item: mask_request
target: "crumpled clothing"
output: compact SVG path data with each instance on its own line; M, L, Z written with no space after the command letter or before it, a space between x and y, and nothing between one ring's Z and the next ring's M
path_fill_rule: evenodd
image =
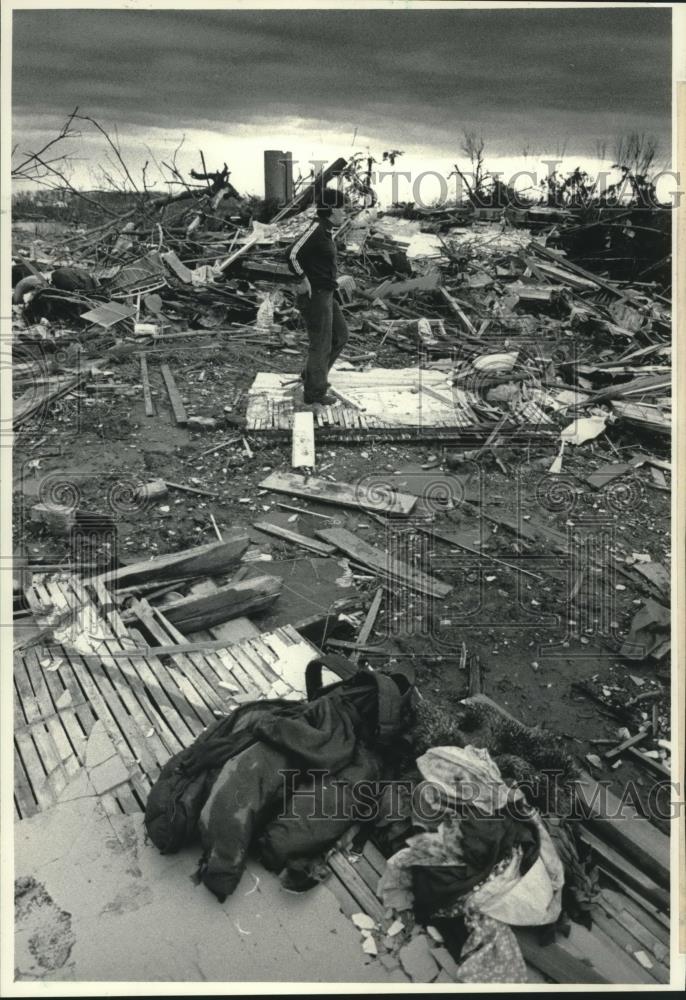
M469 936L463 947L457 978L460 983L524 983L528 981L526 966L515 935L509 927L501 922L483 914L473 913L465 919L470 932Z
M506 785L497 766L486 749L469 746L464 748L447 746L431 748L416 761L423 778L434 785L445 797L448 802L458 801L470 804L490 814L503 808L510 802L523 800L523 793Z
M538 926L556 922L561 910L561 896L564 883L564 872L562 864L551 839L540 818L535 812L530 816L537 828L539 839L539 856L532 866L525 872L505 870L472 891L465 904L465 909L483 913L510 925L519 926Z
M513 800L487 750L444 748L429 751L417 762L423 776L438 780L441 795L451 796L456 808L462 806L465 783L469 785L467 815L446 816L435 831L422 833L407 840L407 846L392 857L378 886L385 905L399 909L414 908L418 917L463 915L472 932L463 949L465 982L499 981L508 982L526 981L526 974L517 943L507 925L522 926L552 924L560 915L564 870L556 849L537 811L517 805L515 814L504 807Z
M501 861L511 858L513 850L518 849L517 877L521 877L537 860L539 853L539 840L537 827L527 820L517 819L504 812L489 817L469 807L467 817L447 816L436 831L418 834L408 840L400 862L411 869L415 913L420 920L428 920L439 913L461 912L461 903L471 890L484 883L492 874Z
M357 821L369 820L376 810L377 789L382 775L382 763L376 754L366 746L358 745L352 761L334 773L327 771L309 772L305 781L299 783L285 811L268 825L259 840L260 858L267 869L278 872L298 859L306 859L314 857L331 847Z

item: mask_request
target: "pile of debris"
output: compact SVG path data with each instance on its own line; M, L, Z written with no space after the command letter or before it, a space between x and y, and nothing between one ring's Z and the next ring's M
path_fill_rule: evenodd
M24 462L21 490L33 504L17 535L30 544L16 563L16 620L32 619L38 633L17 647L16 813L25 817L56 802L71 774L90 763L85 749L94 725L103 725L113 751L92 767L107 808L128 812L143 809L167 762L246 705L286 701L308 704L307 666L314 658L392 677L407 660L416 668L417 700L450 705L448 728L432 720L429 742L412 727L392 778L415 774L428 750L471 744L505 788L521 782L521 725L514 748L450 728L469 699L482 698L491 658L511 654L506 628L524 605L533 647L546 614L564 625L557 651L593 647L611 663L560 678L531 662L528 681L603 712L614 728L601 738L569 737L587 749L568 797L587 804L581 827L558 837L559 811L543 818L577 899L526 923L551 925L563 911L592 923L592 934L543 945L531 929L490 940L553 981L616 981L620 956L632 955L628 982L666 982L667 824L625 808L618 824L593 799L595 783L581 767L611 774L625 763L660 786L669 783L671 757L668 673L670 572L664 537L620 538L655 500L648 529L670 516L671 326L668 298L659 284L629 284L587 271L559 249L560 218L493 221L458 208L416 215L372 208L345 160L338 160L295 195L269 222L249 221L237 191L227 214L226 177L203 197L135 210L57 243L17 238L13 263L17 454ZM385 859L419 846L411 809L391 837L356 818L326 851L325 877L361 932L364 952L415 981L472 981L485 970L472 954L471 973L444 923L459 914L395 899ZM341 176L356 208L338 234L342 306L352 336L332 375L337 404L304 411L298 374L307 341L284 251L309 223L316 189ZM114 493L103 486L111 456L105 454L97 485L37 484L57 452L33 450L71 429L75 402L100 432L137 452L169 409L162 435L180 442L149 455ZM50 538L56 563L70 561L67 575L27 549ZM463 633L475 620L482 657L467 649ZM521 503L514 517L500 508L517 483ZM130 545L142 558L119 558ZM505 624L497 637L489 613ZM127 421L139 405L143 424Z

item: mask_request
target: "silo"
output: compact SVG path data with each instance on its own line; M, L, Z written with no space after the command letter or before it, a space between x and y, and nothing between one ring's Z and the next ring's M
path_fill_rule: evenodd
M278 150L265 150L264 156L265 201L275 200L280 206L292 200L293 195L293 174L292 153Z

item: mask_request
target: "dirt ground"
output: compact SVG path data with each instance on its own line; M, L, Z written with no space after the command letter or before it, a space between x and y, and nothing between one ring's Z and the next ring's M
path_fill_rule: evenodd
M603 463L628 460L644 452L669 459L667 447L656 440L641 441L636 432L611 429L606 437L566 451L561 476L547 475L554 453L520 445L500 448L501 469L490 455L447 468L444 447L438 442L317 442L317 475L353 484L370 475L395 489L418 494L434 513L433 528L476 550L476 554L415 531L412 536L424 538L422 568L454 587L446 601L432 601L406 589L388 598L369 644L378 644L384 655L371 654L371 664L385 665L390 655L413 663L423 696L443 706L468 694L469 672L461 663L464 642L470 662L480 662L484 691L527 724L543 726L562 737L570 750L587 769L586 754L603 754L591 740L622 741L617 731L626 724L631 732L657 708L660 736L669 740L669 659L628 662L615 652L649 593L619 572L635 552L670 565L670 493L656 489L643 466L604 490L593 490L583 478ZM58 564L69 557L69 542L29 520L30 506L48 498L114 517L118 559L127 562L213 540L212 514L220 529L251 524L267 512L285 526L307 535L336 522L277 508L278 501L325 514L376 545L394 545L398 528L380 524L372 515L265 492L258 485L271 470L290 470L290 440L272 441L253 433L247 440L250 456L235 425L245 411L245 393L259 368L254 357L237 358L236 350L209 350L210 340L148 356L156 416L145 416L136 355L114 359L108 368L120 391L85 384L76 395L59 401L17 434L14 450L15 551L32 563ZM200 434L175 426L157 361L169 363L190 414L219 418L218 430ZM621 757L619 766L602 763L592 775L610 781L617 795L630 778L642 797L655 781L649 770ZM212 497L174 490L158 501L139 501L135 488L157 477L217 494ZM598 561L581 577L579 558L571 556L573 536L604 538ZM274 559L303 557L302 550L251 529L253 544ZM298 372L301 360L297 350L269 352L269 370ZM354 568L359 589L371 596L379 581ZM560 553L548 537L534 539L533 528L557 532L564 543ZM661 697L626 708L626 702L657 688ZM334 636L353 641L357 631L343 621ZM391 351L385 363L409 363ZM518 561L526 576L501 563ZM589 682L586 694L573 687L573 682ZM208 453L214 446L237 437L234 443Z

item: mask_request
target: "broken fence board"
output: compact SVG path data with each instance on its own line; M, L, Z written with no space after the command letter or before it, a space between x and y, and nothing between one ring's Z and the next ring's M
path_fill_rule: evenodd
M159 367L166 386L169 399L175 421L178 426L185 426L188 421L186 410L175 382L174 378L168 365L164 364Z
M304 467L314 468L315 464L315 445L313 412L299 411L293 414L292 433L292 463L293 468Z
M146 354L140 354L140 363L141 379L146 416L154 416L155 412L151 392Z
M445 598L452 591L452 587L392 557L384 550L374 547L348 530L340 528L318 529L317 536L336 547L359 563L395 580L400 581L412 589L439 598Z
M384 587L378 587L375 593L366 616L365 620L361 628L356 641L356 645L365 646L372 633L380 608L384 593ZM360 650L354 650L349 657L352 662L357 663L360 655Z
M377 482L362 482L355 486L344 483L332 482L314 477L305 477L290 473L274 472L259 484L262 489L284 493L312 500L386 513L410 515L417 501L416 497L398 492L390 493Z
M305 548L318 554L324 557L332 555L335 551L335 547L331 545L316 540L267 521L259 521L254 523L255 528L266 533L280 538Z

